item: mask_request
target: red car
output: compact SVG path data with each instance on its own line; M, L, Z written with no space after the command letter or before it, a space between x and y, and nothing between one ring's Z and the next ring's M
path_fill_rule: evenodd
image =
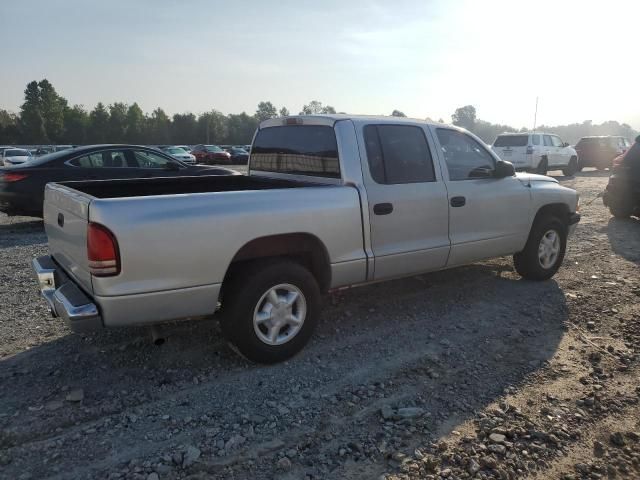
M216 164L231 164L231 155L216 145L202 145L197 145L189 152L196 157L196 163L213 165Z

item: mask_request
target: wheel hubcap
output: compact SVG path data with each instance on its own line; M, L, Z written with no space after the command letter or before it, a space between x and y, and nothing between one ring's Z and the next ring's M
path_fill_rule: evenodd
M560 237L555 230L548 230L542 237L539 245L538 254L539 262L542 268L547 269L553 267L558 258L560 250Z
M261 341L269 345L281 345L289 341L297 335L302 328L306 315L306 302L303 294L296 286L289 284L279 284L266 291L260 299L255 308L253 321L255 333Z

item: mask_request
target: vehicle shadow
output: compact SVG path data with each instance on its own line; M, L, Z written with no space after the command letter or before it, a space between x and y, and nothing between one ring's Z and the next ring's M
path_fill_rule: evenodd
M611 172L608 170L602 170L592 169L590 170L584 170L575 174L576 177L609 177L609 176Z
M192 322L171 326L169 339L161 348L152 344L145 329L114 330L88 335L65 335L0 361L0 412L5 412L4 427L14 433L0 448L9 447L74 424L80 425L105 416L144 408L146 404L171 401L174 407L149 407L172 410L183 401L186 414L195 418L218 409L221 423L240 423L243 409L233 409L231 405L253 405L258 397L286 405L298 399L307 408L322 408L343 419L344 437L356 436L350 402L339 400L330 405L330 400L350 398L358 385L393 384L384 401L398 407L402 402L417 403L450 427L435 429L436 437L497 399L507 389L522 382L553 356L563 335L568 312L563 293L555 281L531 282L519 279L505 261L495 261L353 289L328 297L319 329L309 345L293 360L272 366L252 365L236 355L221 338L218 322ZM82 406L64 400L68 392L75 388L83 388ZM371 428L381 428L377 413L370 418ZM295 444L297 426L292 425L287 433ZM305 419L304 423L320 422L321 415ZM304 389L303 395L292 392L292 385ZM360 407L364 408L378 396L365 399ZM125 452L129 443L123 440L120 454ZM380 409L371 403L372 413Z
M622 219L611 217L606 228L607 235L612 249L615 253L630 261L640 264L640 219L632 217L627 219Z

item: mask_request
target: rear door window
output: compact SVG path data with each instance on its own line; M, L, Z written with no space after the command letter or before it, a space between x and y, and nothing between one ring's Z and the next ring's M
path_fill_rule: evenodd
M115 150L111 151L96 152L76 158L69 162L71 166L86 168L127 168L128 166L126 159L126 155L124 151Z
M532 145L536 145L536 146L540 145L540 136L538 135L532 135Z
M251 152L251 169L267 172L304 175L331 178L340 178L340 170L336 137L333 127L320 125L288 125L264 128L257 133Z
M494 143L494 146L499 147L523 147L528 145L528 135L503 135L497 137Z
M435 175L432 157L424 132L421 128L409 125L368 125L363 129L370 172L375 182L381 184L399 184L429 182L435 181Z

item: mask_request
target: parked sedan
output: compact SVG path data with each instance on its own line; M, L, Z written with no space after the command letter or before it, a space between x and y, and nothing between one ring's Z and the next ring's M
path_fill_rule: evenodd
M13 215L42 216L42 208L44 197L44 187L49 182L56 182L94 179L98 180L155 177L173 177L211 175L232 175L237 173L225 168L204 166L189 166L160 151L147 147L128 145L94 145L56 152L36 158L22 165L0 168L0 211Z
M231 163L236 164L248 164L249 155L247 151L242 148L237 147L233 146L229 146L226 150L231 156Z
M18 165L27 162L33 158L29 150L16 148L10 148L12 149L7 149L2 152L2 156L0 159L0 166L3 165L7 166Z
M231 164L231 155L216 145L205 145L201 144L196 146L191 150L191 154L195 156L197 163L213 165L218 164Z
M196 157L186 151L182 147L168 146L161 146L160 149L164 152L184 163L192 165L196 163Z

